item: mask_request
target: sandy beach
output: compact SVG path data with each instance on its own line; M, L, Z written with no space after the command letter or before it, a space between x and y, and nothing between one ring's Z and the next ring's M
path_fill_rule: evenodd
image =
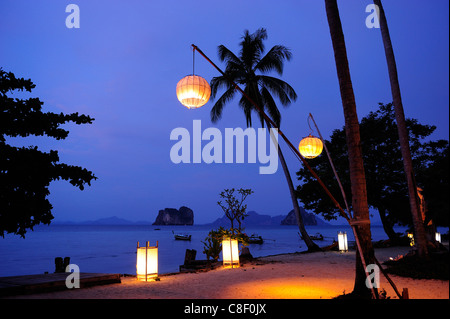
M10 298L71 299L202 299L206 298L221 299L329 299L352 291L354 280L355 252L342 253L336 252L318 252L307 254L286 254L259 258L253 262L245 264L241 268L229 269L219 268L208 272L188 273L183 273L172 275L161 275L161 280L154 282L138 282L135 277L123 277L121 283L108 285L46 293L16 296ZM391 275L392 279L400 292L404 288L408 288L410 299L449 299L449 281L415 279ZM405 247L376 249L376 255L380 262L408 253L409 248ZM385 289L389 298L396 299L396 294L384 276L380 275L381 289Z

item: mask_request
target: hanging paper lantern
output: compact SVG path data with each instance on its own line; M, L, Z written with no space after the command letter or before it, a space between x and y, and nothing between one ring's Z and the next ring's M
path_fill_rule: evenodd
M209 85L207 81L203 78L199 76L195 75L188 75L179 81L177 85L176 91L178 100L185 106L190 109L198 108L202 106L207 103L209 99L211 94L211 90Z
M299 151L302 156L309 159L312 159L320 155L323 149L323 145L322 141L319 138L312 136L311 133L308 137L304 138L300 141L299 147Z

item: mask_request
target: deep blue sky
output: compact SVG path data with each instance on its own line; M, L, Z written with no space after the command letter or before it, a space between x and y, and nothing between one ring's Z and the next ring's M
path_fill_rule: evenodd
M66 125L71 132L67 140L57 141L47 138L29 138L16 144L38 144L42 150L58 149L62 162L85 167L94 172L99 179L82 192L65 182L53 182L50 199L54 207L53 213L57 221L95 219L114 215L131 220L154 220L159 209L186 205L194 210L197 223L209 222L221 216L217 202L219 192L225 188L250 187L256 192L248 199L248 209L271 215L285 214L293 208L281 167L274 175L258 175L259 164L173 164L168 154L174 142L168 138L175 127L184 127L192 131L192 120L201 119L203 128L215 126L223 132L226 127L246 127L242 111L237 106L237 99L227 106L222 120L214 125L209 121L210 102L200 109L188 110L179 103L175 94L176 83L184 76L192 72L192 52L189 44L195 43L214 61L223 68L217 56L217 46L223 44L235 52L245 28L252 32L261 27L268 30L267 50L277 43L291 48L294 57L286 66L282 79L290 83L299 95L298 101L286 109L282 109L282 129L295 145L309 133L307 118L309 111L313 114L324 136L328 137L333 129L342 127L344 121L332 47L323 1L300 0L266 1L180 1L167 0L135 1L53 1L1 0L0 5L0 66L20 77L31 78L37 87L30 96L39 97L44 103L44 110L65 113L80 112L96 118L94 125ZM384 4L396 57L403 100L406 115L437 126L433 139L449 137L449 33L449 1L385 0ZM386 103L392 101L380 29L368 29L365 24L367 6L371 1L343 0L339 3L359 117L377 108L379 102ZM66 5L76 3L80 9L80 29L66 29ZM208 80L219 74L197 54L195 72ZM301 165L283 145L292 177Z

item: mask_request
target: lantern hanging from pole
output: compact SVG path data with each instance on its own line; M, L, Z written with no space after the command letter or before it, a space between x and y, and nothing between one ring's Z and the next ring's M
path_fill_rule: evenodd
M299 144L299 151L302 156L309 159L312 159L320 155L323 149L323 144L320 138L315 137L310 134L309 135L309 136L302 139Z
M150 247L148 240L145 247L139 247L139 241L137 244L137 260L136 267L137 279L141 281L148 281L155 280L158 276L158 242L156 242L156 246Z
M238 243L237 239L233 239L230 237L223 237L222 242L222 247L223 263L224 267L228 268L232 268L239 267L239 260Z
M188 75L179 81L176 88L177 97L180 102L189 109L193 109L198 108L206 104L210 97L211 93L211 89L207 81L202 77L195 75Z
M345 232L339 232L338 235L338 241L339 251L342 252L347 252L348 250L348 246L347 233Z

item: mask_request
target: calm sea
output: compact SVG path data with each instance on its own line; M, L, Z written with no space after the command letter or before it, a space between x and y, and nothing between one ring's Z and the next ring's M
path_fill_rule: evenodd
M207 259L203 252L203 241L212 226L135 226L53 225L36 227L34 231L27 233L26 239L11 235L6 235L4 239L0 238L0 276L24 275L54 272L54 257L70 257L73 264L77 264L82 272L135 274L136 268L136 246L138 240L143 246L147 240L152 246L159 241L159 273L175 272L179 270L179 265L183 264L186 249L197 249L197 259ZM306 250L306 244L299 238L297 226L278 226L262 227L246 227L246 234L256 233L264 238L265 242L261 245L253 244L249 246L251 254L255 257L284 253L290 253ZM322 241L317 241L318 246L327 246L337 239L337 231L346 231L350 241L354 240L349 226L311 226L306 229L311 236L319 232L326 238ZM373 241L387 238L381 226L372 226ZM193 236L191 241L175 241L172 231L176 233L187 233ZM397 232L403 232L407 229L398 227Z

